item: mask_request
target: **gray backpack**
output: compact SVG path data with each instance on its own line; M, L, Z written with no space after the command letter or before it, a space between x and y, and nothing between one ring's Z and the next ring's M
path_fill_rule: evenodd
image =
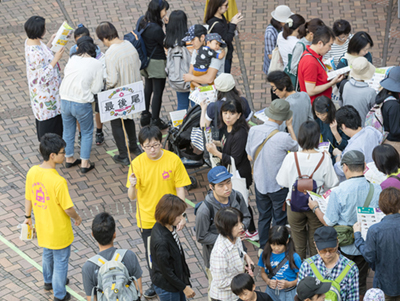
M168 50L166 66L165 70L167 74L168 82L172 89L178 92L189 92L190 88L190 82L184 82L183 75L189 72L190 66L191 56L189 50L184 46L180 46L176 45Z
M88 260L100 267L98 274L98 282L97 286L93 288L91 298L91 300L94 300L95 291L97 291L97 301L113 300L126 301L134 301L138 299L138 293L135 284L138 280L134 277L129 275L128 270L122 262L124 256L127 250L123 249L117 249L109 262L101 256L97 255Z

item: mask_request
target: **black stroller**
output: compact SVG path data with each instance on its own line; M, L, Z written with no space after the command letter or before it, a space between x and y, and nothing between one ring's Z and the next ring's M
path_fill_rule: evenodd
M197 105L189 110L183 120L182 124L178 127L170 127L166 138L164 142L163 148L173 152L179 156L184 164L185 168L190 169L199 168L206 164L206 169L211 166L207 157L206 151L200 152L194 148L191 143L191 133L193 127L200 127L201 106ZM197 179L189 174L192 184L186 187L189 190L197 187ZM197 170L193 172L200 171Z

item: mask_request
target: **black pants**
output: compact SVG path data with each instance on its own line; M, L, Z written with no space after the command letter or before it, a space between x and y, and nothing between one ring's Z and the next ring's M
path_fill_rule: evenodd
M254 221L254 216L253 211L250 205L248 207L249 212L251 216L251 218L249 226L247 230L251 233L255 232L256 231L256 227Z
M54 117L47 120L40 121L36 119L36 124L37 136L39 143L41 138L41 137L45 135L47 133L53 133L58 134L62 139L63 133L63 129L62 116L58 115Z
M118 149L120 158L128 158L128 153L125 141L125 138L123 130L122 123L121 119L116 119L111 121L112 132L115 140L116 145ZM133 119L124 119L124 123L129 143L129 148L131 149L137 147L137 140L136 135L135 124Z
M369 268L369 264L367 263L362 255L356 255L358 256L352 255L348 255L344 253L341 250L342 255L354 262L357 266L359 270L359 294L361 295L365 295L366 291L366 284L368 273Z
M145 99L146 111L149 112L152 93L153 95L153 100L151 104L152 112L152 118L157 119L159 118L160 114L161 107L162 101L162 97L166 82L166 78L145 78L145 86L144 91Z
M147 243L148 239L151 235L151 233L152 229L143 229L143 233L142 231L141 234L145 249L146 260L148 265L148 266L150 272L150 267L148 259L148 245Z

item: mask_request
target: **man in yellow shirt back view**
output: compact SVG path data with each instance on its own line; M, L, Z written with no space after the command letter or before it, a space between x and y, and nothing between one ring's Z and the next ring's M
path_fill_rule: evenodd
M166 194L173 194L185 201L185 191L184 187L192 183L181 160L177 155L169 151L162 149L162 134L158 127L154 126L144 126L139 133L139 141L145 152L136 157L130 164L126 187L129 188L128 195L131 200L137 199L137 207L136 218L138 227L142 229L141 234L144 243L146 256L146 260L148 260L148 245L147 241L151 234L151 230L156 222L155 217L155 210L158 203L162 196ZM147 298L152 298L157 296L152 285L143 295ZM181 230L185 226L186 220L182 218L182 222L177 226L177 230Z
M68 190L67 181L59 175L55 167L63 162L65 157L65 142L58 134L48 133L41 138L40 145L40 152L44 160L42 164L34 166L28 172L26 181L25 202L25 219L24 223L32 227L32 220L31 215L32 209L35 216L36 227L36 231L38 239L38 245L43 248L43 256L42 260L44 281L44 289L49 290L53 289L54 300L70 300L71 296L66 290L65 286L68 282L67 276L71 245L74 238L70 218L75 219L75 225L79 226L82 220L75 210Z

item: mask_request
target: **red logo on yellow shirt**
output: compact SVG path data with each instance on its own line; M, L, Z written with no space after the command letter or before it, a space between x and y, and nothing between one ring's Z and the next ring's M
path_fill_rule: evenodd
M46 201L50 200L50 198L45 187L42 183L36 182L38 183L34 183L32 189L32 193L34 197L34 206L36 206L40 208L47 209Z

